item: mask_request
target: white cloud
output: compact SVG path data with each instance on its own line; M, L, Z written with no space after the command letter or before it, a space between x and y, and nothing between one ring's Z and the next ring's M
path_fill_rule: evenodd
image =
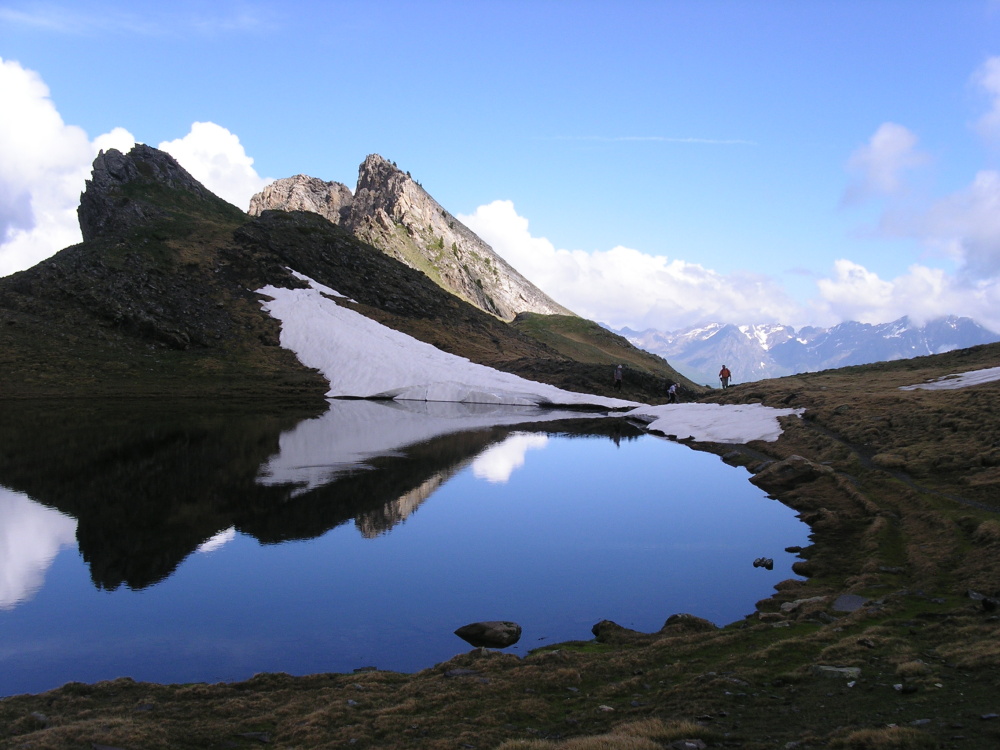
M853 176L843 198L845 204L854 204L878 195L890 195L900 193L904 187L903 173L927 162L927 156L916 149L917 138L908 128L887 121L880 126L865 145L857 149L848 160L847 169Z
M174 156L181 165L210 190L224 199L244 210L249 206L250 198L273 180L273 178L261 178L253 168L253 159L247 155L238 137L225 128L211 122L195 122L187 135L180 139L160 143L158 148Z
M0 58L0 187L0 277L33 266L59 250L82 241L77 214L80 196L91 173L93 160L101 150L115 148L126 153L136 141L132 134L120 126L91 140L82 128L65 123L51 98L48 87L36 72L23 68L18 62ZM251 196L271 181L258 176L237 136L212 122L195 122L185 137L160 144L160 148L172 154L192 175L212 191L245 210Z
M770 277L750 273L723 275L697 264L644 253L634 249L619 246L607 251L586 252L557 249L548 239L531 236L527 220L517 214L511 201L494 201L459 219L475 232L516 269L560 303L586 318L607 323L615 327L674 329L707 321L737 322L756 321L787 321L798 316L798 308Z
M817 304L817 312L832 321L855 320L866 323L883 323L908 315L918 324L943 316L951 315L968 316L991 330L1000 331L1000 281L993 279L981 281L967 281L948 274L944 271L917 264L911 266L905 274L891 280L885 280L858 263L842 259L835 262L833 277L817 281L821 299Z
M231 11L201 8L195 13L178 12L168 4L158 7L144 7L139 11L104 8L100 14L56 4L37 4L25 10L0 6L0 22L13 26L22 26L50 33L74 36L121 35L152 37L188 37L192 34L211 36L266 32L278 22L276 14L262 7L243 4Z
M988 279L1000 273L1000 172L985 170L978 173L970 186L935 203L917 223L914 231L929 243L964 264L963 273L971 278Z
M92 143L81 128L65 124L49 96L49 90L37 73L25 69L15 61L0 59L0 164L4 164L0 176L0 276L31 266L66 246L81 241L76 211L93 160L100 147L133 142L132 136L120 128L101 136Z

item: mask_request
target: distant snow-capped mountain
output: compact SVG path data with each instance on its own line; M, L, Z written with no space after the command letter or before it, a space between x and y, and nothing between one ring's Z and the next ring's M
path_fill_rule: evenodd
M664 357L680 372L694 381L713 385L717 383L719 370L725 363L733 373L733 382L737 383L853 365L910 358L1000 341L1000 335L984 328L970 318L948 316L917 326L905 317L890 323L875 325L849 321L830 328L805 327L798 330L788 326L770 324L741 326L715 323L672 331L647 330L639 332L627 328L616 331L636 346Z

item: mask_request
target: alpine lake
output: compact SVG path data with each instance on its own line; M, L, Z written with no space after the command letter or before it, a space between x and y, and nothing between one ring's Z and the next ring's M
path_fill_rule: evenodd
M795 577L788 547L808 545L809 528L791 511L749 483L747 470L728 466L718 456L645 433L620 417L530 408L412 402L330 401L326 410L267 403L189 401L5 403L0 432L0 696L42 692L72 681L88 683L120 677L163 683L240 681L264 671L303 675L372 668L408 672L425 669L473 647L453 634L458 627L482 620L510 620L522 625L522 639L505 651L522 655L546 645L592 638L591 627L604 618L641 632L657 631L672 613L689 613L723 625L742 619L783 580ZM758 557L772 558L773 570L752 565Z

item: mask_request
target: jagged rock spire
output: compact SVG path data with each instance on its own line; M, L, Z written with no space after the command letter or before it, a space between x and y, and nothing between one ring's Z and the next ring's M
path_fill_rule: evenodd
M150 203L127 196L126 186L136 183L158 183L172 188L184 190L214 201L219 199L193 177L169 154L143 144L136 144L126 155L116 149L102 150L94 160L91 180L87 180L78 211L78 216L84 240L91 240L102 236L122 234L135 226L162 215L163 211Z

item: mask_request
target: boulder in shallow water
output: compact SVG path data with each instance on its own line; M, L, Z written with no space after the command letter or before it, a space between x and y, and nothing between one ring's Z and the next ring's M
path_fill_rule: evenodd
M522 630L519 624L508 621L487 621L468 624L454 631L455 634L475 647L498 648L504 648L515 644L520 638Z

